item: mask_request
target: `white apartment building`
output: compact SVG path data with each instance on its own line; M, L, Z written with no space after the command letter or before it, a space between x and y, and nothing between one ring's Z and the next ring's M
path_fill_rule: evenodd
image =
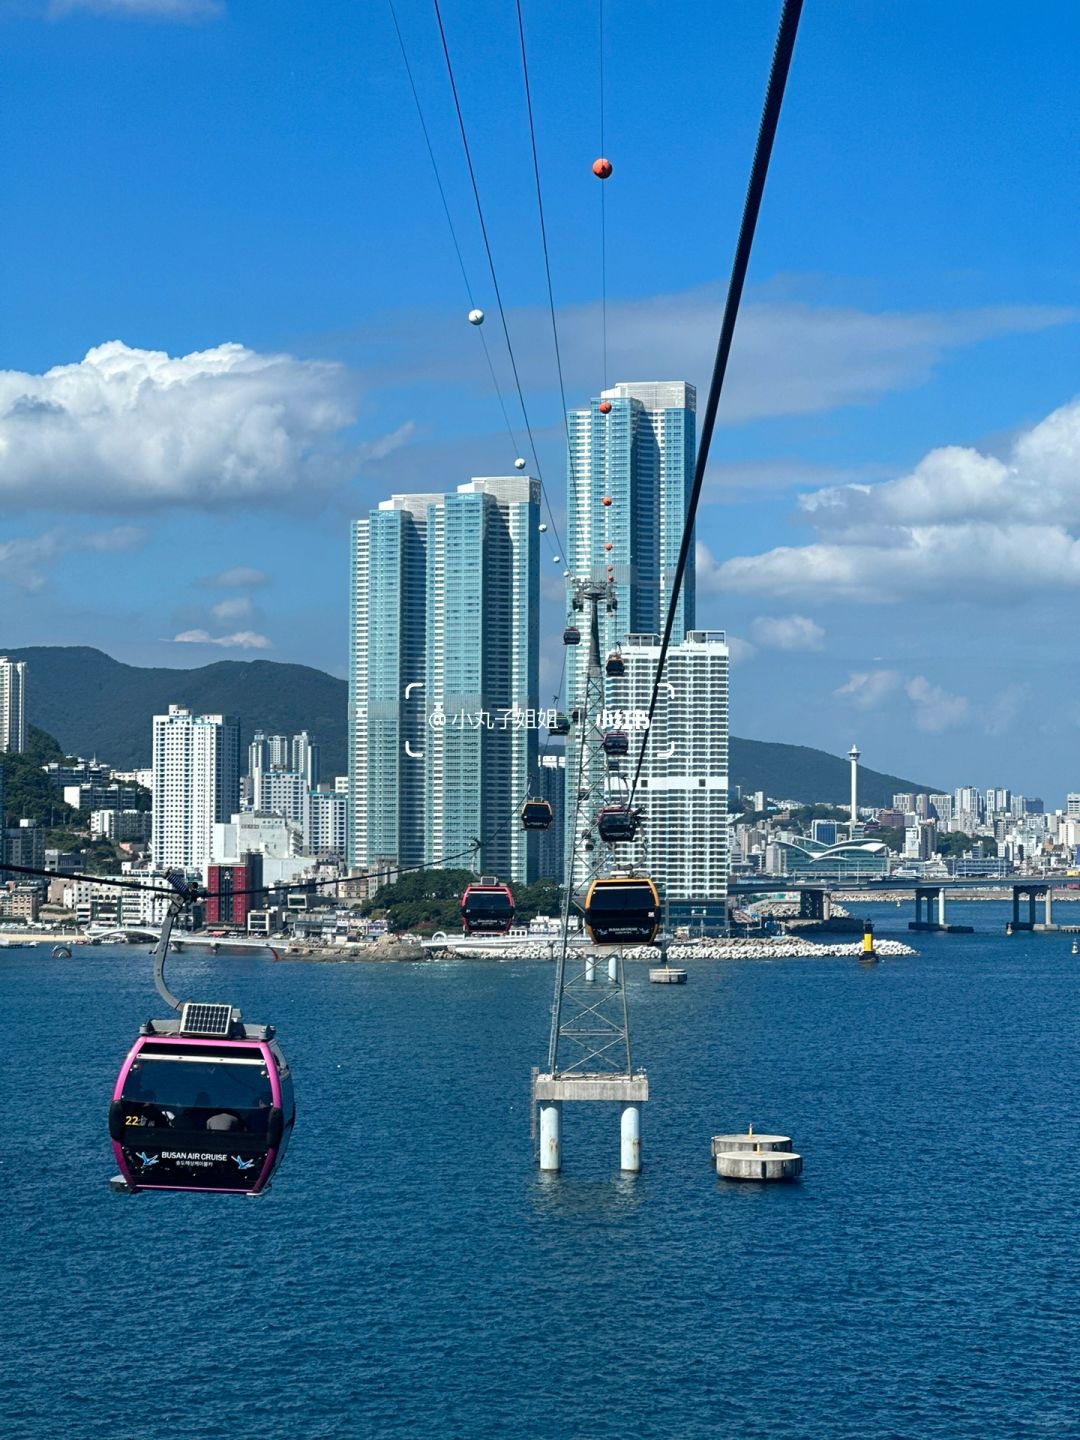
M27 739L26 698L26 663L0 656L0 752L20 753L26 749Z
M151 871L124 868L123 878L145 888L141 890L123 889L87 880L72 881L64 887L62 901L65 908L74 911L78 922L84 925L92 923L157 928L162 924L170 901L162 875Z
M311 854L319 856L336 855L345 857L347 842L348 796L345 792L317 790L310 793L308 803L308 826L305 833L306 847Z
M200 870L214 857L213 830L215 824L227 821L239 805L239 724L235 718L221 715L196 715L180 705L170 705L168 714L153 717L153 788L154 802L151 846L156 868L189 868Z
M616 860L633 864L654 879L667 900L723 902L727 893L729 863L728 768L729 726L729 649L723 631L691 630L683 643L670 646L635 804L643 810L644 824L638 841L615 847ZM625 803L627 781L635 768L642 733L632 727L635 713L647 712L660 651L658 636L631 634L622 645L625 676L607 679L605 693L613 728L628 728L631 738L630 753L608 777L608 803Z

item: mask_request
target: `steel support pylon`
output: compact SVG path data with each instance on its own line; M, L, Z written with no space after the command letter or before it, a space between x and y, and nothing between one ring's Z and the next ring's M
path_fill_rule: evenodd
M572 712L573 728L566 780L567 805L572 805L573 825L567 837L561 941L557 955L547 1071L533 1075L533 1100L541 1109L541 1169L561 1169L559 1109L563 1100L598 1100L621 1103L621 1166L626 1171L640 1169L640 1103L649 1097L645 1071L634 1072L626 996L623 957L618 948L570 944L569 916L575 893L611 868L609 850L598 842L594 822L596 810L606 799L608 767L603 745L604 671L600 655L598 607L615 599L612 583L586 580L575 583L575 594L588 614L588 651L583 684Z

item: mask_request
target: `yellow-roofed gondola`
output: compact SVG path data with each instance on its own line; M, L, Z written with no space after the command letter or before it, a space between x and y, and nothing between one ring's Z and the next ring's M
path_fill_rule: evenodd
M650 878L638 876L609 876L592 880L587 890L583 906L585 923L594 944L651 944L656 935L660 918L660 900L656 886Z

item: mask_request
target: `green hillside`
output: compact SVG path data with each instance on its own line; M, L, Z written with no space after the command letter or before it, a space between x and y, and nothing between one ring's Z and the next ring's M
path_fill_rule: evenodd
M226 713L240 718L242 743L245 747L255 729L291 734L306 728L321 742L324 774L344 773L346 765L347 683L306 666L264 661L224 661L193 669L145 668L126 665L91 647L35 647L0 651L28 664L28 718L70 751L109 762L119 769L151 764L153 714L164 713L172 702L202 713Z
M730 743L730 765L732 782L741 786L743 795L760 789L773 798L797 800L804 803L819 801L846 803L850 798L850 768L848 760L811 747L733 738ZM859 802L871 806L889 805L894 792L937 793L942 787L909 780L859 767Z
M176 702L202 713L226 713L238 716L244 746L256 729L290 735L306 728L321 742L323 776L345 773L347 766L347 682L310 667L262 660L220 662L190 670L130 667L90 647L38 647L4 650L0 652L28 663L28 710L32 723L56 738L66 751L107 761L120 769L150 764L152 716ZM744 793L761 789L774 798L844 802L850 790L847 759L808 747L733 738L731 742L731 777ZM860 798L867 804L886 804L895 792L939 789L866 769L860 769Z

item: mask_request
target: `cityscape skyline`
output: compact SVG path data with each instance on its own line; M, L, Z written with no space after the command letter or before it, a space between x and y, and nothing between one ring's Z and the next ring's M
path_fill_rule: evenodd
M284 43L284 20L226 4L200 27L72 13L46 24L29 14L0 16L12 82L44 107L11 173L6 268L28 278L14 299L0 375L0 435L10 446L2 478L4 645L101 643L125 660L162 666L257 655L297 659L346 676L340 632L325 624L347 594L340 566L348 520L388 494L450 488L474 474L503 474L523 449L562 526L563 422L527 168L514 26L498 5L478 0L494 63L483 89L467 76L462 98L538 454L536 467L516 412L507 437L443 223L389 17L371 17L360 84L337 43L342 10L334 1L312 19L303 53ZM949 58L970 42L957 12L920 6L917 56L906 12L875 14L871 57L861 7L841 2L805 27L786 109L699 517L698 625L727 631L735 670L734 733L839 751L852 724L896 772L958 780L967 761L992 775L1010 751L1016 787L1045 793L1067 769L1076 729L1063 605L1074 594L1076 520L1067 479L1075 442L1080 336L1068 227L1045 224L1039 198L1050 187L1063 214L1076 206L1078 180L1044 141L1044 94L1071 83L1066 59L1080 16L1054 6L1016 26L1000 6L985 12L976 65L957 74ZM611 36L610 147L606 368L601 344L597 183L580 148L591 106L591 31L577 11L553 32L537 24L534 87L568 406L605 387L605 375L677 374L705 385L752 134L750 72L715 86L706 56L676 45L660 11ZM408 11L401 19L470 274L484 273L431 17ZM654 187L687 130L686 95L697 90L716 185L700 187L685 225L654 204ZM552 689L562 587L546 561L542 693ZM755 9L726 18L739 53L768 54L772 17ZM191 130L188 98L210 53L223 82L204 121L211 131ZM1010 145L972 121L986 92L1008 93ZM862 124L851 125L848 73L868 74ZM925 115L933 113L935 156L964 155L964 165L925 166ZM221 243L191 247L181 240L192 212ZM642 125L635 96L663 92L671 106ZM222 107L224 94L242 96L248 123L238 130ZM144 105L145 130L132 140L124 95ZM687 0L685 34L708 21L709 7ZM897 124L911 96L923 97L916 127ZM278 97L285 88L297 127L283 134ZM88 174L109 176L108 206L85 183ZM344 135L370 134L360 168ZM278 206L284 144L292 203ZM506 355L496 344L492 360L509 395ZM903 176L904 206L894 205L892 175ZM1011 196L1004 223L990 194ZM474 298L495 318L486 284ZM342 80L327 110L327 76ZM253 56L268 86L252 87ZM102 98L102 66L116 81Z

